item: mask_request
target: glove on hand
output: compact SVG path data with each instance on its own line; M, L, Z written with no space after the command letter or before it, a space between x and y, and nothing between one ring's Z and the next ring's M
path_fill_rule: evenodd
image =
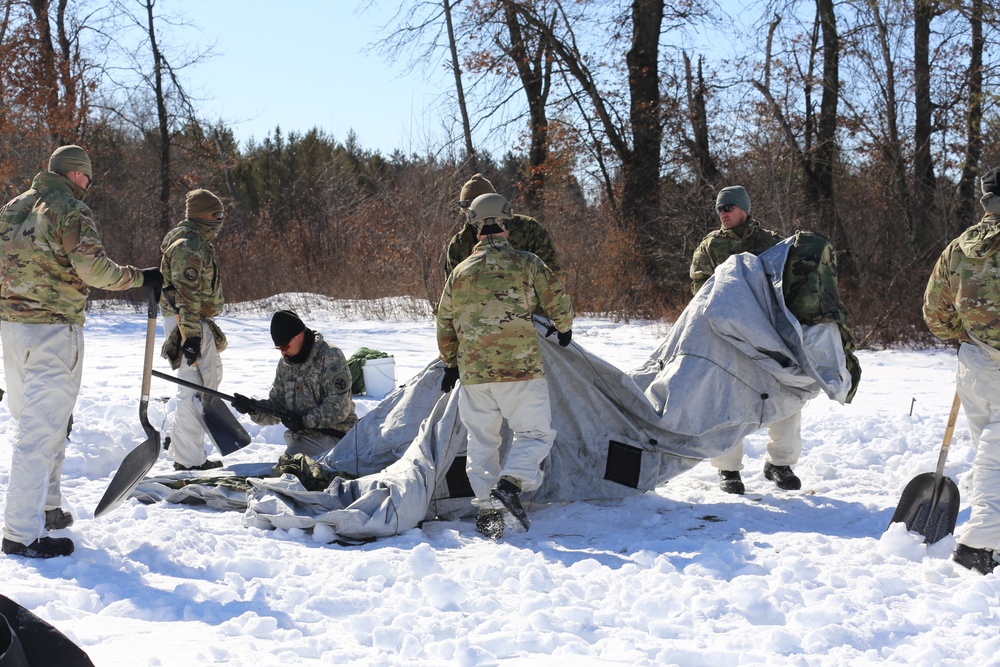
M241 414L248 414L253 408L253 401L249 397L236 393L233 397L231 404L234 410L235 410Z
M558 332L557 334L558 342L560 346L565 347L569 345L572 339L572 331L571 329L564 332Z
M159 300L164 282L164 278L159 268L155 267L148 267L140 270L143 276L143 285L153 289L157 301Z
M456 367L446 367L444 373L441 385L441 389L445 394L452 390L459 379L459 369Z
M201 349L201 336L187 338L181 346L181 351L189 366L195 364L200 355Z
M291 433L296 433L304 429L303 419L300 415L294 414L290 414L283 419L282 418L282 423Z

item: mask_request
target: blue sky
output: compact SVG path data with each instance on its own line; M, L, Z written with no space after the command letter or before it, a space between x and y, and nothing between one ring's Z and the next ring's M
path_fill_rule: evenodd
M443 110L442 91L448 91L446 73L441 67L426 73L406 74L404 64L394 65L381 55L364 51L379 38L379 30L393 15L377 6L362 13L357 8L364 3L341 0L298 0L278 7L272 0L169 0L160 4L161 12L180 12L201 34L186 28L182 38L167 35L175 47L197 40L204 44L215 42L215 57L183 71L183 81L190 91L202 100L198 106L209 120L225 120L242 143L252 137L260 140L280 124L283 132L306 131L316 125L342 142L353 129L362 147L388 153L397 148L421 152L429 133L441 136L440 116L451 114Z

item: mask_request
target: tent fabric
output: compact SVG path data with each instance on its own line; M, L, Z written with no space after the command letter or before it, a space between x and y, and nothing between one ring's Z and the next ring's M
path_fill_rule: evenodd
M724 262L686 308L661 345L642 366L626 374L575 344L563 349L553 337L545 337L547 323L536 320L550 393L555 444L543 465L545 480L540 488L521 497L527 504L622 498L656 488L705 459L719 455L747 435L797 411L821 391L842 403L851 382L842 365L841 336L801 326L783 303L782 274L791 238L760 256L740 254ZM357 479L336 478L324 492L309 492L293 477L251 479L243 523L253 527L315 529L321 526L333 539L362 540L398 534L432 518L456 518L473 512L464 465L466 432L458 417L458 388L445 395L439 389L444 366L435 361L366 414L336 447L317 461L328 469L346 472ZM145 481L136 492L147 500L170 499ZM211 507L219 500L206 491L202 499ZM198 489L185 487L186 503ZM504 448L509 447L511 433L504 433ZM226 496L223 504L230 509L233 498Z

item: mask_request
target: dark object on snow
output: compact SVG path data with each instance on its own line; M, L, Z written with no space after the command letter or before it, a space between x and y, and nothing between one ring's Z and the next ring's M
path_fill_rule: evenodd
M491 499L494 509L499 510L504 514L503 520L506 527L521 533L526 532L530 526L530 520L520 500L520 488L505 477L501 477L500 481L490 492Z
M492 540L498 540L502 538L504 533L504 526L503 513L499 510L488 508L481 508L477 516L475 524L477 532Z
M801 489L801 481L792 470L790 466L776 466L766 461L763 470L765 478L774 482L781 490L797 490Z
M952 558L955 562L970 570L974 570L984 575L992 573L1000 563L995 560L993 551L986 549L969 547L963 544L959 543L953 553Z
M74 522L74 518L71 513L61 508L54 509L45 511L45 529L49 531L64 529L72 526Z
M935 473L923 473L915 477L906 485L890 523L903 522L908 530L923 535L927 544L933 544L954 531L960 506L960 496L958 488L953 480L943 475L944 466L961 403L956 392L947 424Z
M126 455L120 467L113 477L94 514L96 518L115 508L128 497L157 461L161 450L160 435L150 423L147 414L150 390L153 354L158 306L154 289L147 287L147 326L139 413L142 426L147 436L146 440Z
M378 359L390 357L390 355L380 351L365 347L361 347L356 350L347 361L352 377L352 394L358 395L365 394L366 390L363 372L363 367L368 359Z
M44 667L55 665L62 667L95 667L87 654L57 629L29 611L8 598L0 595L0 667Z
M727 493L738 495L743 495L745 492L745 486L739 471L727 471L721 470L718 472L720 487L721 490Z
M2 552L6 555L45 559L71 555L74 551L75 547L70 538L56 538L45 536L37 539L27 545L3 538L2 543Z

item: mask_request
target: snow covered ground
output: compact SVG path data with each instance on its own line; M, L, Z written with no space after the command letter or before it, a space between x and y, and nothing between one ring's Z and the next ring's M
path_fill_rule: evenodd
M76 541L75 555L41 562L0 556L0 591L56 626L86 650L98 667L122 666L363 664L368 665L853 665L880 662L915 665L986 665L1000 662L1000 575L979 576L951 563L952 536L929 548L899 525L885 530L907 480L934 468L954 390L953 350L861 352L864 378L854 405L841 406L819 397L803 411L804 454L796 469L803 481L802 492L781 492L762 477L765 432L748 439L745 497L720 492L714 470L706 462L654 492L619 502L577 503L544 508L534 513L531 531L493 543L478 536L471 521L436 522L365 546L343 547L315 542L311 535L244 528L239 514L164 504L145 506L133 500L95 521L93 511L124 454L145 438L138 417L145 314L117 309L88 315L84 379L64 472L64 496L78 521L64 533ZM332 307L313 310L302 318L349 354L362 345L393 353L401 383L436 357L433 322L425 316L373 322ZM265 395L278 357L267 334L270 312L246 310L219 320L229 337L222 391ZM668 330L665 324L580 318L574 328L574 341L625 370L639 366ZM281 426L259 427L243 419L254 443L228 458L235 462L275 460L281 450ZM973 455L964 414L959 420L946 472L962 484ZM168 423L174 386L154 379L149 417L162 432ZM0 418L0 489L7 485L13 423ZM377 402L363 397L357 401L359 416ZM165 454L152 472L171 470ZM969 516L963 505L958 528ZM170 371L159 357L154 367Z

